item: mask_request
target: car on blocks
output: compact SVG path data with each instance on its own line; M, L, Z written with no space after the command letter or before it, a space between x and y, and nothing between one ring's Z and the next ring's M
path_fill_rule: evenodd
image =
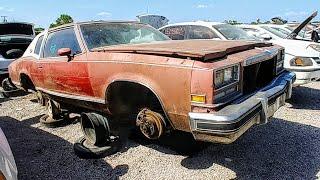
M93 21L91 22L74 23L51 29L37 36L23 57L15 61L9 66L10 78L7 82L19 88L36 92L46 99L50 117L54 120L59 118L64 109L82 109L81 124L85 137L80 139L75 145L76 153L82 157L98 157L116 151L113 144L119 141L111 131L120 124L137 127L147 139L159 139L162 135L175 131L182 131L191 133L195 140L227 144L232 143L254 125L267 123L269 117L291 97L292 85L295 80L295 74L285 71L283 67L284 49L279 46L260 42L193 40L173 41L157 30L148 25L137 22L117 22Z

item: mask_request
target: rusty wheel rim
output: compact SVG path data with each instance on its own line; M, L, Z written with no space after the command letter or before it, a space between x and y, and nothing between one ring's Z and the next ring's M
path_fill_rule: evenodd
M143 135L149 139L158 139L163 133L164 118L163 118L161 114L154 112L148 109L144 109L138 114L137 119L137 126L139 126L140 130Z

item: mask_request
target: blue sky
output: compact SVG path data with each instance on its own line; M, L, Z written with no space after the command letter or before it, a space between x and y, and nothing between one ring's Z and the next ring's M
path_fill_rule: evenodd
M0 15L7 15L9 20L33 22L36 26L47 27L51 23L62 13L66 13L72 16L76 21L97 20L132 20L136 19L136 15L142 14L148 12L154 14L160 14L165 16L169 19L171 23L186 21L200 20L223 21L229 19L237 20L243 22L251 22L259 18L264 21L276 16L280 16L290 21L300 21L316 10L320 10L320 0L265 0L263 1L257 0L171 0L0 0ZM315 20L320 20L320 15Z

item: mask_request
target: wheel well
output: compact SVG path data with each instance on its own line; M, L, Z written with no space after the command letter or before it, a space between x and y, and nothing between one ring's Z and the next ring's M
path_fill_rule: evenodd
M31 90L35 90L35 87L30 77L27 75L23 73L21 74L20 75L20 79L21 87L26 90L31 89Z
M141 84L133 82L123 81L116 81L109 85L106 92L106 100L109 110L114 116L136 118L137 114L144 108L148 108L163 115L167 122L168 120L163 107L161 101L157 95L151 90L147 87Z

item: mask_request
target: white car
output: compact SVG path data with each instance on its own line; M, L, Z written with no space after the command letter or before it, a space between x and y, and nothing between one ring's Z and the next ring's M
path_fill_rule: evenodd
M295 73L296 73L297 79L294 85L300 85L308 83L320 79L320 44L315 42L299 40L295 39L288 39L288 35L281 32L267 25L239 25L242 29L248 32L249 34L273 43L284 47L286 51L284 65L286 69Z
M193 39L203 39L224 40L250 40L254 41L258 39L253 36L251 36L240 28L228 24L216 22L197 21L195 22L188 22L172 24L162 27L159 30L174 40Z
M8 65L16 59L22 56L25 51L35 36L34 25L29 23L15 22L2 22L4 23L0 23L0 79L8 75Z
M7 140L1 128L0 129L0 179L9 180L16 180L18 179L17 176L18 173L15 161L11 150Z
M284 25L270 24L264 24L264 26L266 26L281 32L282 33L288 36L290 36L290 34L296 29L285 24ZM311 41L311 34L303 30L301 30L298 35L297 35L295 39L300 40L306 40Z

